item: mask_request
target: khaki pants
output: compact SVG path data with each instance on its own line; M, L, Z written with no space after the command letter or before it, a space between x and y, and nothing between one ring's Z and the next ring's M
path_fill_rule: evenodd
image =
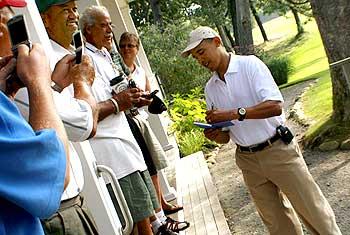
M294 141L288 145L284 144L281 140L277 140L272 146L260 151L254 153L242 152L236 149L236 162L238 166L242 171L245 182L250 192L259 214L271 235L296 235L303 234L300 223L295 212L296 211L304 223L313 234L328 235L339 235L341 233L336 223L334 214L332 209L308 170L298 145Z

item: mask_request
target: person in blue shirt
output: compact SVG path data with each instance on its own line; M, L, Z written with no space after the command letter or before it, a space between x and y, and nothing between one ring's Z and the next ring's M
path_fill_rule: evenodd
M32 49L25 45L19 45L17 59L7 56L0 58L0 235L44 235L39 218L47 218L58 209L62 193L69 180L69 164L65 163L69 161L68 148L68 140L62 123L55 110L50 86L51 76L49 64L42 47L34 43ZM19 79L28 90L30 103L30 111L29 124L25 121L11 99L19 86L8 86L9 81L15 81L13 74L16 74ZM21 1L0 0L0 51L4 45L3 40L8 40L8 33L5 26L8 16L13 16L12 10L8 7Z

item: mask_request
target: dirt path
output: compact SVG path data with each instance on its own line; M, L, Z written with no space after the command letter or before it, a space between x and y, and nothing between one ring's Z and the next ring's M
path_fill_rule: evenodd
M249 235L253 234L260 235L268 234L251 200L243 181L240 171L235 164L234 155L234 145L230 143L221 147L216 157L216 164L209 166L212 177L218 191L219 198L232 234L243 235ZM334 210L339 227L344 235L350 235L350 151L338 151L324 152L305 150L303 154L310 171ZM301 94L304 88L310 84L304 83L282 90L285 101L285 110L289 111L297 96ZM299 140L305 130L294 122L288 120L288 124L292 129ZM310 234L306 231L305 234Z

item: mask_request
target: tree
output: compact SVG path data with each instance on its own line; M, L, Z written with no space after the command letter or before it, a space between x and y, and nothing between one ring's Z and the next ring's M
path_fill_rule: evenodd
M253 0L251 0L249 1L250 5L250 8L253 15L257 23L263 37L264 41L264 42L268 41L267 35L265 29L264 29L262 21L261 21L257 11Z
M253 43L252 30L250 12L250 7L249 0L235 0L236 6L235 5L236 13L237 33L236 38L239 48L239 54L243 54L244 55L249 54L253 54L254 52L254 47Z
M299 17L298 12L295 8L291 7L291 10L293 14L297 27L297 36L298 36L304 33L304 29L302 25L301 21Z
M149 0L152 10L154 22L158 26L161 31L164 31L164 28L162 15L159 3L159 0Z
M349 21L350 15L350 7L349 0L310 0L314 17L315 17L327 55L329 63L335 62L350 56L350 47L348 46L350 41L350 25ZM342 121L346 122L350 120L350 89L349 84L340 68L331 69L331 74L333 90L333 119L337 121Z
M261 10L264 14L268 14L277 13L280 15L285 15L288 11L292 11L296 23L297 29L297 36L301 35L304 31L302 24L302 23L299 17L299 13L305 15L309 17L311 17L310 11L311 9L308 0L300 0L302 1L296 0L250 0L255 3L256 7Z

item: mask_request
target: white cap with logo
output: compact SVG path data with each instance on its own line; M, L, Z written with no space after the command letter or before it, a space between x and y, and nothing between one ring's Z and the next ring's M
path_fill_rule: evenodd
M216 31L209 27L205 26L201 26L193 30L189 35L188 41L187 43L187 47L182 51L181 56L183 57L187 57L190 53L190 51L199 45L202 41L202 40L207 39L218 37L220 37L218 33Z

